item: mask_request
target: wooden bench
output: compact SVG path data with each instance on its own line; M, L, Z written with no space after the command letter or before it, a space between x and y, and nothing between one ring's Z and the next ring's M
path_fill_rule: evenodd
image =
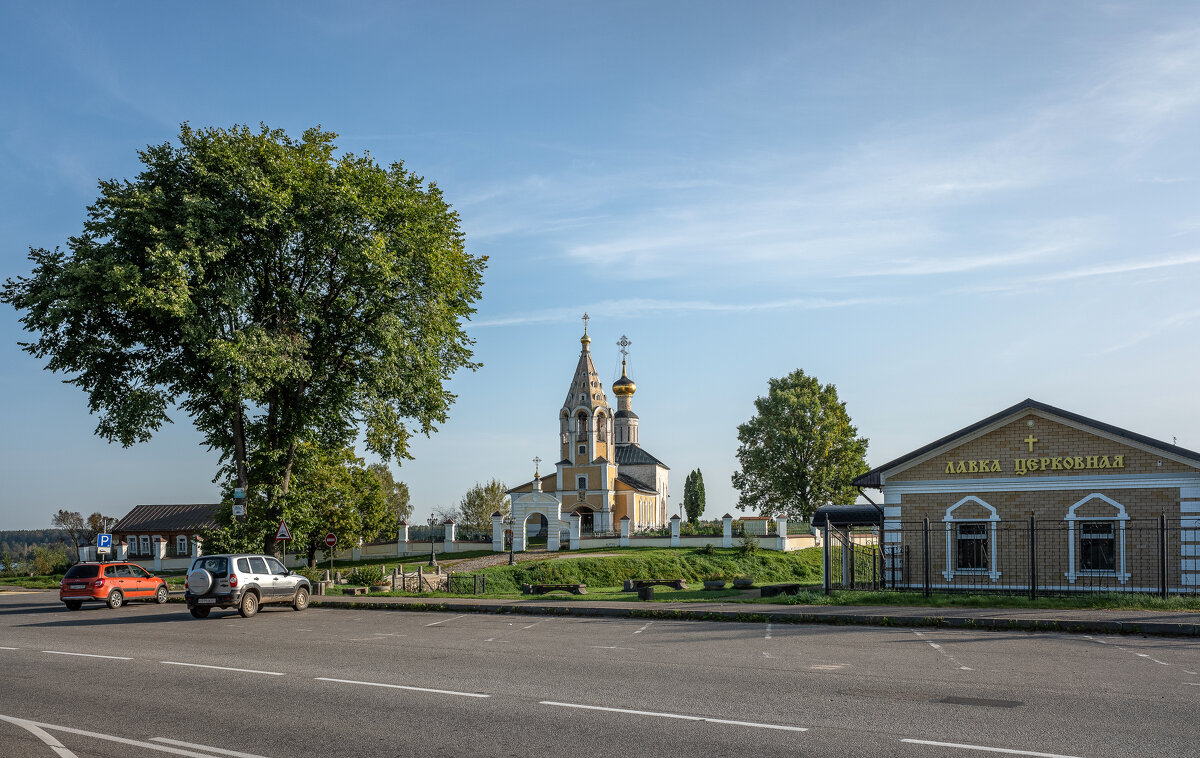
M576 584L565 583L559 584L554 584L544 583L542 584L521 584L521 590L523 594L544 594L550 592L568 592L580 595L587 594L586 585L582 583Z
M679 590L687 590L687 585L683 579L630 579L624 581L623 591L635 591L642 588L658 585L670 587Z
M760 589L760 597L773 597L785 594L797 595L801 589L801 585L797 583L795 584L779 584L762 586Z

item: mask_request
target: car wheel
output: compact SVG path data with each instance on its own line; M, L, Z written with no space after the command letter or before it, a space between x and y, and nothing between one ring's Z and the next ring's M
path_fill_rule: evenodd
M258 612L259 606L259 600L257 595L252 592L246 592L243 596L238 608L238 612L242 617L247 618L254 616Z
M164 585L160 585L155 595L155 601L159 604L164 604L168 602L169 596L169 592L165 584Z
M189 609L191 614L194 618L201 619L208 617L211 609L207 607L194 607Z
M106 600L107 606L111 609L116 609L122 607L124 603L124 595L118 590L112 590L108 595Z
M293 608L297 611L303 611L308 607L309 595L308 590L302 587L298 589L293 602Z
M68 600L63 602L68 610L73 611L79 610L82 606L82 601L78 600Z

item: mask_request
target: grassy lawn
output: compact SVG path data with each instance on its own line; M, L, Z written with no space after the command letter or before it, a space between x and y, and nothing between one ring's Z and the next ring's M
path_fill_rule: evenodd
M62 579L62 575L43 575L39 576L0 577L0 586L8 586L23 587L29 589L58 589Z

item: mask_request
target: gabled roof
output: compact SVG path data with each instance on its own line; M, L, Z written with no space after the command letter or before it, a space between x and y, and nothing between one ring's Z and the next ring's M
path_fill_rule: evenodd
M615 462L619 465L658 465L669 470L669 467L635 443L616 444L615 451Z
M216 528L215 516L222 505L217 504L151 504L137 505L113 526L112 531L117 532L167 531L192 531Z
M654 494L657 492L653 487L638 479L627 474L618 473L617 480L636 490L647 493Z
M858 487L880 488L881 484L881 474L900 467L933 451L946 447L979 431L994 425L1006 418L1033 411L1097 430L1112 437L1125 440L1133 444L1151 448L1183 458L1191 459L1200 464L1199 453L1080 415L1031 399L1027 399L1006 409L869 471L853 480L852 485Z
M514 494L519 494L524 490L522 488L531 487L533 480L530 480L507 490L506 490L505 494L511 495ZM550 483L556 486L557 482L557 473L552 473L539 478L539 482L543 483L543 488L546 483Z

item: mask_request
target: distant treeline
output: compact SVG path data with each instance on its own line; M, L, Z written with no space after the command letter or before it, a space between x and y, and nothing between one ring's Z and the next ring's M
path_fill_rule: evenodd
M0 530L0 554L23 555L35 546L53 546L65 544L65 536L63 531L59 529L36 529L34 530Z

